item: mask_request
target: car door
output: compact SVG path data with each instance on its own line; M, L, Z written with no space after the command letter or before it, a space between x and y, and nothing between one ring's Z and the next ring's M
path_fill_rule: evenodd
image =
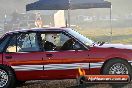
M40 52L41 50L39 45L38 36L37 38L37 33L33 32L29 32L25 33L21 33L13 34L9 42L8 43L7 47L6 47L3 55L3 59L4 63L6 63L10 65L14 70L16 74L17 78L17 79L22 80L26 80L39 79L43 77L43 70L42 57L42 53Z
M56 79L61 78L59 79L68 78L75 78L78 74L78 68L81 67L81 68L86 70L86 73L90 72L89 71L89 63L88 50L85 48L77 41L70 36L69 36L65 33L61 31L59 32L52 31L50 32L41 33L40 35L42 39L42 43L44 51L45 55L46 53L46 58L43 58L44 63L44 75L47 76L47 79ZM72 43L73 41L73 45Z

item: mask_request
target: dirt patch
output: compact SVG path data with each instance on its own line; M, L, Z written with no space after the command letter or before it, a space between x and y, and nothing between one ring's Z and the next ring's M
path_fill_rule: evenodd
M67 80L48 80L44 81L46 80L41 81L43 80L32 81L28 81L24 84L16 88L116 88L118 87L113 87L109 84L90 84L78 86L76 83L76 80L72 79L73 80L69 79L65 79ZM122 87L119 88L132 88L132 83L128 84L126 86Z

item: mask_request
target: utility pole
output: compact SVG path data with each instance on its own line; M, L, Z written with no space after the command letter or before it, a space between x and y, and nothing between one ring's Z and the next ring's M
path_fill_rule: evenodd
M110 13L110 42L112 43L113 32L112 27L112 6L111 4Z
M4 28L3 26L4 29L3 31L4 33L7 25L7 16L6 11L5 9L4 20Z

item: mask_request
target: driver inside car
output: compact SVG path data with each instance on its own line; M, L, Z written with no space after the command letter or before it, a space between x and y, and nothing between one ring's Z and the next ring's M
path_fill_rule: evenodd
M75 43L73 38L71 38L65 42L61 48L61 50L72 50L74 45L74 43Z

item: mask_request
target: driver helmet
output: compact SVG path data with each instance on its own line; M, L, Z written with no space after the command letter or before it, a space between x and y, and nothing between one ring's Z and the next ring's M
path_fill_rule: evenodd
M57 34L47 34L45 35L46 41L53 43L55 46L56 44L57 39L56 41L57 38Z

